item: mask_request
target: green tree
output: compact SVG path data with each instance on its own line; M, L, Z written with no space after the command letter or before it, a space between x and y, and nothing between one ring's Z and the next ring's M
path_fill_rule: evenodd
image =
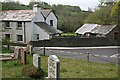
M102 7L98 10L96 12L92 13L85 19L85 23L91 23L104 24L117 24L115 23L115 19L112 15L111 17L112 6L113 8L112 4L111 6Z

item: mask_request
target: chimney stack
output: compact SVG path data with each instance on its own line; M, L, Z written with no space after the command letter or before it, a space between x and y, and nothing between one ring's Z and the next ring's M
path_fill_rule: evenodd
M33 7L33 12L37 12L39 10L41 13L41 8L38 4L34 4Z

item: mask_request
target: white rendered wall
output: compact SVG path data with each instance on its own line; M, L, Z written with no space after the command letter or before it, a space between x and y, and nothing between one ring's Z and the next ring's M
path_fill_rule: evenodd
M46 19L46 23L50 25L50 20L53 20L53 27L57 28L57 19L53 12L51 12Z
M36 36L36 34L39 34L39 40L49 39L49 34L48 34L38 26L33 22L45 22L45 20L43 16L40 12L39 10L36 14L36 15L32 21L32 26L33 24L32 29L33 30L32 33L33 31L32 37L32 41L37 41Z

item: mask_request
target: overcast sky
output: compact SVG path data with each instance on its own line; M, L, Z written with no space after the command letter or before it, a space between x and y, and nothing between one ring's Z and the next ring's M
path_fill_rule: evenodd
M60 4L67 5L80 6L81 9L84 10L88 10L88 7L94 8L99 4L99 0L38 0L38 1L42 1L46 2L51 5L54 4ZM24 4L28 4L31 0L19 0L20 2ZM13 0L16 1L18 0ZM1 0L3 1L5 0ZM37 0L36 0L36 1L37 1Z

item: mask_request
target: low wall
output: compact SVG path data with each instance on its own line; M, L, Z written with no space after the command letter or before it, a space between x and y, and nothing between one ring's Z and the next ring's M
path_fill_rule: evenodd
M118 43L114 41L104 37L93 38L95 37L91 38L87 38L75 37L56 37L54 38L53 38L49 40L44 40L36 41L32 41L29 43L35 47L45 47L43 46L48 47L85 47L100 46L113 46L118 44Z

